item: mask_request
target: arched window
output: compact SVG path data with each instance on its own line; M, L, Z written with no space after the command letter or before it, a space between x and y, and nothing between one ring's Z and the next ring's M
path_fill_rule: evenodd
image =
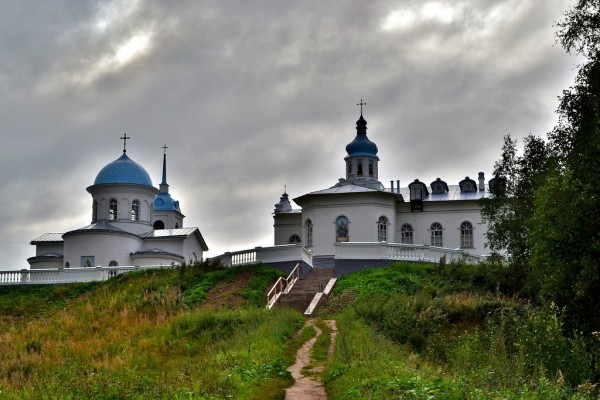
M307 219L305 223L305 227L306 243L307 246L312 246L313 242L313 225L311 220Z
M164 221L158 220L156 221L155 221L153 225L153 229L158 230L165 229Z
M109 205L109 221L113 221L117 220L117 200L113 198L113 199L110 200Z
M175 229L179 229L179 223L175 223Z
M431 236L431 246L439 247L443 247L443 228L441 224L436 222L432 224L431 224L430 228Z
M69 262L65 262L65 268L70 268L70 263Z
M301 243L301 239L299 235L294 234L292 235L291 235L288 241L288 243L293 244L299 244Z
M133 200L131 208L131 221L139 221L140 204L139 200L135 199L137 200Z
M369 170L369 176L374 176L374 162L373 160L369 160L368 168Z
M349 240L349 221L347 217L343 216L339 216L336 220L335 224L336 232L336 241L339 242L348 242Z
M413 234L414 230L411 224L406 223L401 226L401 243L404 244L412 244L414 243Z
M470 248L474 247L473 232L473 225L467 221L463 221L460 226L460 248Z
M385 216L381 216L383 217L380 217L377 223L378 231L378 242L386 242L387 240L387 232L388 220Z
M93 208L92 223L96 223L97 222L98 214L98 204L96 200L94 200L93 203Z
M363 163L361 159L358 159L357 162L357 174L358 176L362 176L363 174Z
M114 260L111 260L109 263L109 267L114 267L118 266L118 262Z
M351 174L352 172L352 163L350 159L348 162L347 160L348 173Z

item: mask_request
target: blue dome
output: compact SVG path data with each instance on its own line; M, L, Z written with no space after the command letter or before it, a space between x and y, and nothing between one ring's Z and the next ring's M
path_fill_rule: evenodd
M172 199L172 197L168 193L162 192L156 195L154 201L154 208L153 206L154 211L170 211L175 210L181 212L179 206L179 202Z
M149 175L145 169L139 164L130 159L124 152L121 157L105 166L98 174L94 182L94 185L101 184L118 183L141 184L139 185L153 186Z
M354 140L346 146L346 150L349 156L366 156L377 157L378 148L375 143L371 142L367 137L366 132L366 121L361 114L360 118L357 122L357 134Z

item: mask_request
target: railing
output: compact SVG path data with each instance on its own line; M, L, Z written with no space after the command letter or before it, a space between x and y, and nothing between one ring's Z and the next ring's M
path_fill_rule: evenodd
M233 252L227 252L210 260L218 261L225 266L235 266L260 263L289 262L287 261L298 262L303 262L312 267L312 253L305 248L300 244L292 244L288 245L283 245L268 247L257 247L251 249Z
M463 261L469 263L476 263L482 260L483 256L468 253L460 249L453 249L429 246L425 245L414 245L379 242L341 242L335 244L335 259L364 259L421 261L428 262L438 262L444 257L448 262L453 261Z
M273 286L266 296L267 298L267 304L266 308L271 309L276 303L282 294L287 294L291 290L294 285L300 278L300 273L301 265L299 262L292 271L287 278L280 277Z
M10 271L0 271L0 285L54 284L80 282L102 281L126 272L144 269L171 268L173 266L167 265L153 265L151 266L130 266L108 267L79 268L57 269L26 269Z

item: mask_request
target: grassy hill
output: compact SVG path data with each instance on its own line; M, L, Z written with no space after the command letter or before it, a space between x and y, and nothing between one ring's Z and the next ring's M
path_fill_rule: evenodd
M47 399L196 398L280 398L284 388L292 383L286 368L293 360L295 349L288 341L302 325L302 316L285 308L267 312L263 306L264 291L279 273L266 267L226 269L211 269L206 264L174 270L143 271L119 276L103 283L77 284L53 286L0 287L0 399Z
M299 313L283 308L264 310L264 291L281 273L265 266L225 269L202 265L177 269L146 271L122 275L105 282L50 286L0 287L0 399L279 399L292 381L286 367L292 364L297 349L311 334L296 335L305 320ZM328 304L318 313L323 317L338 319L339 334L334 351L321 375L330 399L460 399L467 398L594 399L598 395L597 378L600 374L594 363L600 354L600 341L593 338L567 337L562 332L560 310L541 310L511 295L509 279L502 266L491 264L479 266L396 263L384 268L361 271L341 278ZM327 360L325 335L313 356L320 362Z

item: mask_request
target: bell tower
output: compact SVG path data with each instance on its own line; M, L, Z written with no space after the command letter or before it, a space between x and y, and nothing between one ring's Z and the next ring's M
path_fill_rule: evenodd
M362 100L356 104L360 106L360 116L356 123L356 136L353 141L346 146L347 157L345 157L346 167L346 181L351 183L382 188L382 184L378 181L378 166L379 158L377 155L378 149L375 143L369 140L367 136L367 122L363 116L363 106L367 104Z

